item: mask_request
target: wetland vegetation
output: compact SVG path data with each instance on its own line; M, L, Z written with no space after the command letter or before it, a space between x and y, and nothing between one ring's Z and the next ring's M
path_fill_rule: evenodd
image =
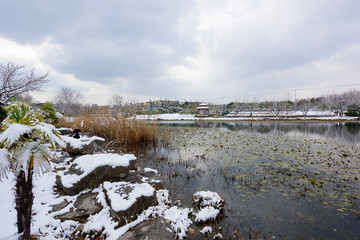
M172 199L180 199L183 205L191 206L192 194L199 190L209 190L218 192L226 201L225 217L214 225L224 236L236 238L247 236L253 230L260 230L267 238L286 239L355 239L360 237L360 127L360 123L255 122L159 122L159 131L165 132L169 142L165 144L152 145L147 148L131 149L132 152L136 151L141 164L157 168L162 175L165 185L172 193ZM191 226L196 229L197 225Z

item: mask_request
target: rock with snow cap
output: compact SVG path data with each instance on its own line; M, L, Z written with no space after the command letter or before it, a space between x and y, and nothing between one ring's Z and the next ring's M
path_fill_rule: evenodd
M136 157L132 154L126 154L122 155L118 154L102 154L86 155L76 158L70 167L67 171L59 172L56 177L56 181L58 189L68 195L75 195L84 190L90 188L95 188L106 181L117 181L122 180L129 175L129 170L135 169L135 163Z
M127 176L126 181L130 183L149 183L152 187L156 189L156 190L164 188L164 185L159 175L156 170L150 168L146 168L142 169L139 168L135 171L129 171L129 175Z
M98 193L89 192L79 195L77 198L69 212L68 212L61 214L55 216L55 219L59 219L62 221L69 220L73 220L84 223L90 215L96 214L102 210L102 206L97 201L97 199ZM59 206L53 206L53 210L62 207L66 207L70 203L60 203Z
M220 209L224 207L224 200L220 197L218 193L209 191L197 191L193 196L194 202L197 206L201 208L202 207L210 206Z
M92 154L96 152L102 151L103 146L105 141L105 139L97 136L89 137L84 136L78 139L72 137L66 136L61 136L62 140L66 143L66 146L65 151L69 153L69 155L75 156L79 155Z
M157 204L156 196L156 192L154 188L148 183L144 183L138 184L139 183L119 182L104 182L103 186L107 201L111 209L111 214L113 218L119 222L119 225L125 225L128 221L133 220L136 216L149 207ZM129 217L128 220L125 216Z
M58 128L57 131L62 135L67 135L72 134L73 130L71 128L67 128L63 127L62 128Z
M147 220L149 221L144 222L133 228L121 237L120 238L119 240L140 240L161 239L174 239L173 233L171 229L170 228L168 221L161 217L156 217L158 218Z
M215 192L207 191L198 191L193 195L194 203L198 208L199 209L195 214L194 212L195 218L195 222L202 223L204 223L209 221L213 221L220 216L222 216L224 212L224 205L225 201Z

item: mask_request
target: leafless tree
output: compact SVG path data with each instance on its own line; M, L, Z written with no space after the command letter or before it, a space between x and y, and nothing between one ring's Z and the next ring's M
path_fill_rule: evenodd
M347 102L347 100L344 94L333 94L328 96L328 101L331 108L332 109L336 111L338 115L342 116L346 110L348 105Z
M62 87L59 91L54 100L55 103L55 107L64 114L67 115L75 115L81 112L81 103L84 99L83 95L79 92L68 87Z
M42 85L48 81L48 73L39 76L35 74L35 69L31 69L29 73L24 73L25 65L18 65L11 62L5 64L0 64L0 101L6 103L12 98L18 95L23 93L27 93L33 91L39 91Z
M22 93L24 94L19 94L16 98L17 101L24 101L28 103L28 104L32 104L34 102L34 98L28 93Z
M248 103L246 103L246 108L249 112L249 117L252 117L253 115L253 113L256 108L258 104L258 102L256 98L257 97L253 97L253 101L249 102L246 100L244 101Z
M272 108L276 115L276 117L279 117L280 112L284 111L285 109L286 111L286 102L284 101L278 100L274 100L272 103Z
M360 91L358 91L354 89L352 90L350 90L344 93L343 92L344 97L346 100L348 105L360 105Z
M120 113L123 106L123 97L117 94L114 94L109 101L110 103L111 108L112 106L113 111L116 115Z
M306 116L309 111L311 107L311 103L310 99L301 99L298 103L298 105L303 114L304 117L306 117Z

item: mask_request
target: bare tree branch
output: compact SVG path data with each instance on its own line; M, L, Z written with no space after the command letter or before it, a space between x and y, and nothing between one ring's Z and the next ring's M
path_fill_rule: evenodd
M1 80L0 89L0 101L4 102L4 103L8 102L11 98L23 93L27 93L33 91L39 91L44 83L48 82L48 73L39 76L35 74L35 69L31 69L29 73L24 73L23 71L26 65L17 65L11 62L4 64L0 64L0 82Z
M75 115L79 113L81 109L82 104L81 103L84 99L83 95L81 93L74 90L68 87L62 87L59 91L57 95L54 100L55 104L55 107L61 111L63 113L69 115Z
M118 114L120 113L123 106L123 97L117 94L114 94L109 101L110 104L112 108L113 112L113 113Z

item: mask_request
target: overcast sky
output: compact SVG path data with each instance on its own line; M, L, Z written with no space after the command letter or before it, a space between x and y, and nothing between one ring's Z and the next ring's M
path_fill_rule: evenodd
M325 94L353 88L360 89L360 0L154 0L133 0L129 1L115 0L58 1L52 0L1 0L0 29L0 63L10 61L36 68L38 74L50 72L49 82L43 86L43 91L34 95L35 99L41 101L51 100L61 87L70 87L83 93L87 103L105 104L113 94L119 94L129 101L142 101L161 98L213 102L253 99L276 99L294 98L295 88L299 97Z

